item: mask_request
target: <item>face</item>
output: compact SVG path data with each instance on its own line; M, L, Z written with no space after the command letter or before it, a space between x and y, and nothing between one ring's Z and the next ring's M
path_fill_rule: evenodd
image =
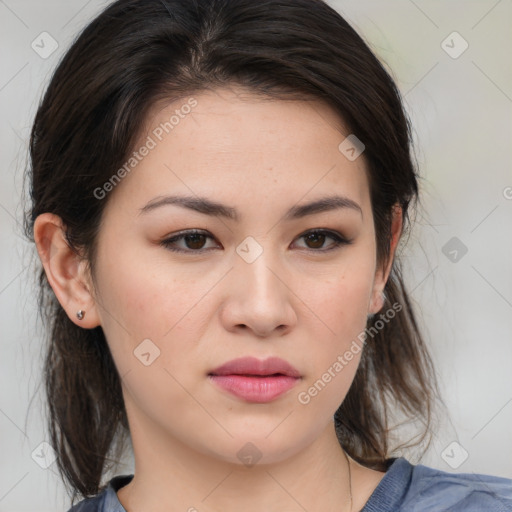
M276 462L302 450L323 432L348 391L361 358L353 343L365 328L368 313L375 312L375 296L384 285L376 266L375 234L363 154L351 162L337 148L348 134L330 108L318 102L266 100L228 88L194 95L152 112L137 147L137 162L103 201L107 202L99 235L94 285L98 317L120 374L132 437L158 439L158 446L185 447L215 458L240 464L250 441L266 463ZM216 368L234 359L249 356L261 360L277 356L296 369L299 378L285 377L210 377ZM303 208L326 198L333 200L323 208ZM190 198L177 202L168 198Z

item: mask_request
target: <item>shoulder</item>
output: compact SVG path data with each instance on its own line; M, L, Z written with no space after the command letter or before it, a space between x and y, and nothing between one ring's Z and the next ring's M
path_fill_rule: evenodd
M471 473L451 473L422 465L411 465L411 476L409 486L400 509L417 512L431 510L457 512L479 512L483 511L496 512L512 512L512 479L483 474Z
M423 465L413 465L404 457L389 459L387 471L361 512L512 512L512 479L488 475L472 473L451 473Z
M105 491L104 491L96 496L90 498L86 498L81 501L68 510L68 512L103 512L103 508L104 498Z
M130 482L134 475L119 475L111 479L102 491L95 496L84 499L76 504L66 512L126 512L119 501L117 495L117 491L122 487Z

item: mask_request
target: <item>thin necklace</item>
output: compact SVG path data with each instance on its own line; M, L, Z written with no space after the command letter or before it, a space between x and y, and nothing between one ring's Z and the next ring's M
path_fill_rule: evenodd
M350 512L352 512L353 504L352 489L351 470L350 463L348 458L344 450L342 449L344 455L347 461L349 477L349 482L350 502Z

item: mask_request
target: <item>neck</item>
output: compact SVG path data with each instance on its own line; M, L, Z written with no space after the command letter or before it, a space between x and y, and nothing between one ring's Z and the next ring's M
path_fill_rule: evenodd
M118 497L127 512L151 510L155 512L174 510L199 511L203 512L244 510L248 512L294 510L317 510L343 512L352 510L352 500L348 459L340 446L335 433L334 424L331 420L321 434L300 452L273 464L257 464L250 466L223 461L207 454L199 453L190 447L171 438L148 425L130 425L135 458L135 475L132 482L118 491Z

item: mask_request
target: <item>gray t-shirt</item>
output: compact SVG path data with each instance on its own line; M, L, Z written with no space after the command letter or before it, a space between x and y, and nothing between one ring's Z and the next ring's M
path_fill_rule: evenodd
M489 475L469 473L450 473L422 465L412 465L404 457L388 459L388 469L363 508L358 512L512 512L512 479L498 477ZM84 499L71 508L68 512L126 512L115 493L132 480L133 475L120 475L111 479L106 488L96 496Z

